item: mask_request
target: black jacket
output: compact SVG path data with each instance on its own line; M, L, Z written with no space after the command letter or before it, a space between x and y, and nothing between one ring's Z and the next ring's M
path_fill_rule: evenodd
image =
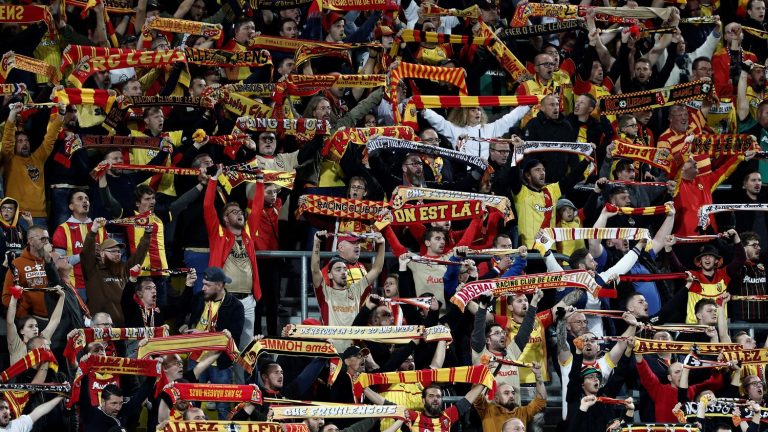
M215 330L218 331L228 330L236 344L239 342L244 325L244 308L241 302L232 295L226 292L218 311L218 317L216 323ZM190 315L188 325L191 329L198 324L205 307L205 301L203 295L203 291L192 296L189 309ZM221 355L217 361L217 369L226 369L233 365L228 356Z
M543 112L539 112L526 126L523 132L523 138L527 141L548 141L575 142L578 135L578 130L574 128L569 122L565 120L563 115L554 120L548 118ZM547 152L545 158L539 158L544 162L546 169L548 183L554 183L558 182L568 174L569 168L573 168L578 164L579 160L577 156L573 154L560 152Z

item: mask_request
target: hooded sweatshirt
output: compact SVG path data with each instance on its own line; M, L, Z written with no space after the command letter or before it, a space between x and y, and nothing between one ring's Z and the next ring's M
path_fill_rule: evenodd
M45 263L42 258L38 258L31 254L29 248L24 248L21 256L13 260L13 266L18 270L19 278L18 285L27 288L41 288L48 287L49 283L45 269ZM48 310L45 304L45 292L33 292L29 291L23 293L21 300L18 304L16 317L23 317L31 315L42 317L48 317ZM6 275L3 288L2 303L7 308L11 297L10 288L14 283L14 279L13 272L8 271Z
M14 198L6 197L0 200L0 207L4 204L13 204L17 207L11 221L7 222L0 216L0 228L2 229L3 241L0 241L0 251L3 255L8 251L13 251L20 254L24 244L24 236L22 230L18 225L20 213L20 208L18 203Z

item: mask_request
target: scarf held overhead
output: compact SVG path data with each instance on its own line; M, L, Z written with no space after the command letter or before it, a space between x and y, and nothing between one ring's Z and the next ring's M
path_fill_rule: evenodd
M425 330L423 326L410 325L402 326L327 326L297 325L289 324L287 330L287 335L292 338L350 340L360 340L381 341L385 342L393 340L399 340L407 344L409 340L420 339L423 335Z
M262 405L262 395L260 389L254 384L248 385L226 384L188 383L174 383L167 384L163 391L172 398L173 403L180 401L199 401L230 402L234 403L245 402Z
M418 223L425 224L433 222L438 222L471 219L483 216L484 212L480 201L456 201L458 202L437 203L433 203L411 206L405 206L401 208L392 210L388 215L379 219L375 223L376 229L381 230L389 224L398 225L406 225L414 223Z
M431 369L414 371L379 373L361 373L353 385L353 389L356 399L362 395L364 389L374 385L384 385L402 383L420 383L425 386L435 383L461 383L480 384L489 389L493 388L494 380L494 376L485 365L477 365L475 366L468 366L451 368Z
M376 221L382 209L386 208L384 203L380 201L359 200L318 195L304 195L305 201L296 211L297 218L305 212L324 216L328 216L349 219Z
M454 85L458 88L460 95L468 95L465 77L465 71L460 68L451 68L408 63L400 61L389 72L389 84L387 88L387 95L392 104L392 108L395 124L399 124L402 120L399 108L398 91L398 86L403 79L425 79L442 82Z
M406 408L401 406L393 405L368 405L346 404L331 404L327 405L319 404L308 406L271 406L270 409L273 413L273 419L278 420L314 418L389 418L406 419Z
M729 211L768 211L768 204L758 203L756 204L713 204L702 206L698 209L699 223L699 227L706 229L710 223L710 215L717 213Z
M340 364L341 360L333 344L325 341L288 339L280 338L265 338L260 340L251 342L242 352L236 361L249 375L256 368L259 356L263 354L309 357L319 357L329 359L331 365L329 373L328 385L332 385L336 378L340 369Z
M662 148L648 147L627 142L619 139L614 141L615 147L613 155L616 157L626 158L648 164L669 173L671 168L672 163L669 150Z
M413 201L427 200L442 201L465 201L476 200L484 202L486 206L494 208L501 212L506 221L513 220L512 206L510 201L507 197L495 195L489 195L469 192L442 190L418 187L411 187L399 186L394 192L392 196L392 208L397 209L401 208L407 203Z
M716 355L728 351L739 351L743 350L742 344L716 343L679 342L677 341L663 341L651 339L639 338L635 338L634 352L638 354L662 353L687 354L694 349L699 355Z
M150 339L148 343L139 347L137 357L140 358L146 358L150 356L155 356L171 354L199 353L205 351L224 351L230 358L234 360L238 354L237 348L233 340L223 332L207 332L205 333L195 333L163 337Z
M324 157L339 162L346 151L348 145L351 143L364 146L372 135L378 135L387 137L400 138L406 140L418 140L419 138L411 127L407 126L384 126L382 127L358 128L343 128L334 132L332 136L325 141L321 154Z
M708 97L715 87L711 83L703 81L693 81L688 83L655 89L625 94L604 96L599 97L602 114L619 114L647 110L664 107Z
M573 287L584 289L593 294L599 291L600 287L591 275L586 270L570 270L566 271L535 274L496 279L475 281L466 284L449 300L463 311L469 302L484 294L489 293L496 297L517 294L526 294L531 293L538 289Z
M38 348L28 352L25 356L5 370L0 375L0 382L7 382L27 370L43 363L49 363L49 368L55 371L59 369L54 354L49 349L43 348Z
M479 157L455 150L423 144L412 141L387 137L379 137L368 142L366 146L368 150L369 154L382 150L393 150L397 152L406 153L416 152L421 154L445 158L464 164L483 172L488 168L488 163Z
M103 342L123 340L139 340L147 338L162 337L170 335L167 325L161 327L119 328L86 328L76 329L74 333L68 339L63 355L73 363L77 353L91 343L96 342Z
M306 425L289 425L273 422L249 421L224 421L207 420L203 421L169 421L163 428L157 430L163 432L197 432L201 431L220 432L308 432ZM289 426L288 430L283 428Z
M7 51L2 57L0 61L0 83L4 83L13 69L18 69L47 77L50 83L57 85L61 78L59 71L54 67L44 61L14 53L13 51Z

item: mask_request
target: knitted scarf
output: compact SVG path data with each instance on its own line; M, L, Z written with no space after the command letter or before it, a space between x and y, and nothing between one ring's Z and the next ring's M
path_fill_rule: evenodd
M450 368L430 369L414 371L379 373L370 374L364 373L360 374L353 385L353 389L356 399L362 395L364 389L374 385L387 385L401 383L420 383L426 386L436 382L455 383L463 383L480 384L489 389L493 388L494 377L485 365L477 365L475 366L469 366Z
M271 54L266 50L242 51L229 51L218 49L209 49L193 48L187 47L184 51L188 63L192 63L200 65L230 67L236 66L249 67L257 67L272 66Z
M217 180L229 195L232 189L241 184L248 182L255 182L259 180L255 174L251 174L235 171L225 171ZM296 171L287 171L263 170L261 173L265 184L269 183L290 189L294 189Z
M671 15L671 10L667 8L637 7L638 8L615 7L598 7L541 3L531 3L525 1L519 3L514 17L512 21L511 26L525 25L528 17L547 17L563 19L574 19L580 16L586 16L588 10L594 10L597 14L596 19L607 21L613 23L637 24L641 20L660 19L666 21Z
M369 154L382 150L391 150L400 153L417 153L439 157L455 161L461 164L467 165L480 171L483 172L488 168L488 163L479 157L455 150L434 146L427 145L408 140L386 137L380 137L368 142L366 146L368 150Z
M725 352L723 353L726 360L731 361L735 360L742 364L768 364L768 349L756 349Z
M41 60L14 53L13 51L7 51L2 57L0 61L0 84L4 83L13 69L17 69L44 76L53 84L58 84L61 78L60 73L51 65Z
M686 354L695 348L698 354L703 355L718 354L730 351L739 351L743 350L742 344L714 343L686 342L670 341L662 341L651 339L639 338L635 338L634 352L638 354L663 353Z
M222 34L222 24L212 24L182 19L158 17L151 21L147 21L144 27L145 36L148 32L151 38L151 30L174 33L197 35L216 40L220 38Z
M78 64L82 60L86 58L98 57L102 57L110 55L134 52L136 51L131 49L111 48L77 45L69 45L62 51L62 63L60 67L60 71L63 72L69 67Z
M161 327L121 328L88 328L76 329L74 333L69 337L64 351L64 355L69 361L74 363L77 353L91 343L96 342L105 342L123 340L138 340L164 336L168 336L168 326Z
M425 17L438 16L451 16L468 19L478 19L480 13L478 5L473 5L463 10L459 10L452 8L448 9L432 4L422 4L420 11L420 15Z
M144 165L124 164L112 164L111 169L123 170L140 171L164 174L168 174L192 176L198 176L201 172L200 168L189 168L177 167ZM110 166L106 162L101 162L95 169L91 171L91 177L96 180L102 176Z
M313 418L317 417L324 418L366 418L370 417L381 418L390 418L407 419L405 407L394 405L367 405L345 404L337 404L333 403L323 404L318 403L313 405L305 406L271 406L270 409L274 412L273 419L277 420L296 419ZM359 395L356 395L356 399L359 399Z
M80 362L78 370L72 384L71 395L66 405L69 409L78 401L81 390L83 377L88 376L90 381L94 380L96 374L102 374L110 376L110 383L115 380L113 375L137 375L157 378L163 376L162 368L160 360L150 359L140 359L104 356L95 356L91 355L87 360ZM89 389L88 388L92 405L97 407L99 400L99 394L102 387L96 385L92 381Z
M18 96L26 93L27 89L26 84L20 83L21 84L9 83L7 84L0 84L0 96Z
M172 398L173 404L181 400L188 401L199 401L232 402L236 403L243 402L248 402L260 405L262 404L262 395L260 389L254 384L248 385L226 384L188 383L174 383L167 384L163 391Z
M379 214L382 209L386 208L384 203L380 201L358 200L343 198L318 195L304 195L306 200L296 211L296 218L300 217L304 212L321 215L349 219L366 220L373 221L377 220Z
M484 37L477 37L465 35L439 33L422 31L409 29L405 29L400 35L399 39L403 42L411 43L412 42L460 44L465 46L468 45L482 45L486 46L491 44L494 38ZM396 46L393 43L393 48Z
M573 287L586 290L591 293L597 293L600 288L592 276L586 270L568 270L568 271L534 274L495 279L475 281L466 284L449 300L463 312L469 302L484 294L489 293L496 297L517 294L531 294L537 289L543 289Z
M582 240L597 239L601 240L608 239L619 239L634 240L638 241L644 239L648 241L648 247L651 246L652 239L648 230L643 228L544 228L541 233L546 237L554 239L555 242L560 242L572 240Z
M758 203L754 204L713 204L702 206L698 209L699 223L700 228L705 229L709 226L711 214L729 211L768 211L768 204Z
M691 275L687 272L676 272L674 273L662 273L640 274L631 274L619 275L618 282L653 282L663 280L686 280Z
M294 52L303 47L308 47L312 48L317 47L325 48L331 50L348 51L360 48L381 48L381 43L347 43L319 42L315 40L297 39L285 38L277 36L272 36L260 35L248 41L247 46L250 48L262 48L270 51Z
M365 145L370 137L374 135L397 138L414 141L419 139L413 129L408 126L386 126L384 127L358 128L345 128L335 131L332 136L325 141L321 154L324 157L339 162L346 151L348 145L351 143L359 145Z
M78 64L78 65L67 78L67 82L76 87L81 88L86 80L97 71L105 71L133 67L156 68L162 66L170 66L177 62L185 62L186 58L184 52L176 50L159 51L145 50L130 50L129 52L109 54L105 56L96 56L89 58Z
M86 104L95 105L104 108L107 112L111 110L112 106L115 101L115 95L108 90L94 89L65 88L55 91L53 102L68 105L81 105Z
M667 149L643 146L630 143L620 139L614 140L615 147L613 156L616 158L625 158L651 165L669 173L671 168L672 162L669 150Z
M282 83L285 83L288 94L304 97L311 96L323 90L333 87L364 88L372 88L381 87L386 84L386 75L382 74L368 74L312 75L289 74Z
M452 84L458 88L460 95L467 95L467 90L464 70L460 68L451 68L408 63L400 61L397 66L389 71L389 84L387 90L387 96L392 104L392 107L395 124L399 124L402 120L399 108L398 92L397 88L401 80L410 78L421 79L425 79Z
M42 21L48 26L50 36L55 36L56 27L53 24L53 20L49 6L33 5L22 5L0 4L0 23L14 23L23 25L27 25Z
M624 215L630 215L643 216L667 214L673 207L671 202L660 206L642 207L637 208L631 207L618 207L610 203L606 203L605 206L606 210L610 212L617 212Z
M525 141L523 144L514 146L512 164L515 165L521 162L526 156L534 153L551 152L562 152L575 154L586 158L594 162L592 157L593 149L589 143L575 142L560 142L538 141Z
M697 155L708 155L713 159L722 156L740 155L750 150L760 150L759 144L753 136L744 134L705 134L703 135L694 136L692 141L686 144L682 152Z
M206 332L204 333L194 333L155 338L149 340L148 343L139 347L137 357L140 358L146 358L150 356L156 356L172 354L180 354L199 353L205 351L224 351L230 358L234 360L238 354L237 346L233 340L223 332Z
M478 200L484 202L486 206L494 208L501 212L504 216L506 221L513 220L512 206L509 198L503 196L482 194L471 192L432 189L428 188L399 186L394 191L392 197L392 208L397 209L401 208L407 203L413 201L427 200L444 201L463 201Z
M157 430L163 432L194 432L199 431L222 432L308 432L307 426L303 424L286 424L271 422L237 421L224 421L207 420L203 421L172 421L166 424L163 428ZM284 431L283 427L287 427Z
M49 368L55 371L58 371L58 364L53 353L49 349L43 348L38 348L28 352L24 357L23 357L0 374L0 382L7 382L25 371L43 363L48 362L49 364Z
M339 340L357 340L376 341L384 343L407 343L411 340L418 339L423 336L425 329L423 326L410 325L402 326L327 326L299 325L289 324L286 328L288 337L293 338L317 339L324 340L330 339Z
M102 149L149 149L157 151L164 147L168 148L173 146L172 142L167 138L161 137L117 136L99 135L88 135L82 136L73 134L67 136L65 139L64 153L69 157L76 151L84 148L89 149L99 148Z
M128 0L100 0L101 3L105 5L105 11L110 14L127 14L132 15L136 13L132 3ZM91 3L89 1L77 0L65 0L65 4L85 9L90 8Z
M276 84L274 83L259 83L241 84L227 84L221 87L221 89L246 96L271 97L274 92ZM212 89L209 91L216 91L209 87L205 90Z
M530 73L527 69L517 58L511 51L497 36L494 31L483 22L479 21L480 27L479 36L493 39L494 41L487 48L496 58L500 65L509 73L512 80L517 81L526 80L530 78Z
M132 216L128 216L121 218L117 218L108 220L107 224L127 226L144 227L151 226L150 218L152 212L148 211L143 213Z
M327 358L330 362L328 385L332 385L338 375L340 370L341 360L334 346L330 342L313 340L302 340L278 338L265 338L260 340L251 342L241 353L236 361L244 370L250 374L256 367L259 357L263 354L286 356L316 357Z
M367 0L364 2L357 0L320 0L320 10L347 11L372 11L376 10L387 11L398 10L398 3L394 0Z
M718 238L720 238L720 235L697 235L693 236L675 236L676 243L706 243Z
M284 118L280 119L272 118L257 118L250 117L242 119L238 119L235 126L237 130L241 131L264 132L271 132L282 135L305 135L312 136L320 134L328 136L331 132L331 126L329 121L310 118L302 118L294 119Z
M471 219L483 216L484 212L480 201L462 201L443 203L433 203L411 206L407 206L391 211L388 215L377 220L374 225L380 231L389 224L398 225L407 225L413 223L420 223L424 224L432 222L437 222L459 220Z
M417 109L435 108L476 107L510 106L533 105L539 104L543 96L534 95L500 96L434 96L415 95L408 100L403 111L403 124L415 127L418 127Z
M497 33L497 36L503 39L509 39L522 37L522 38L570 31L580 29L584 27L584 25L582 21L575 19L560 21L531 25L517 26L503 29Z
M232 112L238 116L242 116L246 115L250 117L271 117L273 110L271 107L240 94L228 91L222 91L218 103L224 107L228 111Z
M600 109L603 114L619 114L670 106L707 97L708 97L715 87L709 82L701 81L693 81L688 83L655 89L617 95L600 96Z

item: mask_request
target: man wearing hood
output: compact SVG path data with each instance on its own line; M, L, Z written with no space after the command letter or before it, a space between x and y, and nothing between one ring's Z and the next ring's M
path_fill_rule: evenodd
M24 242L25 230L18 224L20 215L27 222L27 226L32 226L32 217L24 214L20 211L18 203L14 198L6 197L0 200L0 227L3 239L0 243L0 251L4 257L7 252L12 252L17 256L21 254ZM2 266L0 269L0 275L5 276L6 267Z

